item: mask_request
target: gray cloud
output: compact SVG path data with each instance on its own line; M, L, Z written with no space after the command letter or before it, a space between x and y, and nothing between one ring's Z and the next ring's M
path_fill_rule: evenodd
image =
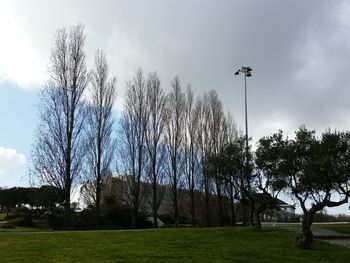
M350 91L347 86L350 81L347 71L350 65L350 1L280 1L276 0L262 1L101 1L45 1L11 1L11 6L20 26L43 61L48 61L51 35L59 26L67 26L80 22L86 25L88 55L90 62L95 48L104 48L112 67L111 71L117 75L119 82L119 103L121 103L125 81L131 78L136 68L141 65L146 72L156 70L160 74L164 88L168 88L171 79L178 74L184 85L190 82L197 94L213 89L217 90L223 101L226 108L232 112L239 125L243 126L244 109L243 98L243 77L234 77L233 72L244 64L253 67L253 77L248 80L249 126L252 135L255 140L279 129L285 129L291 136L301 123L321 131L328 127L346 130L350 127L349 103Z

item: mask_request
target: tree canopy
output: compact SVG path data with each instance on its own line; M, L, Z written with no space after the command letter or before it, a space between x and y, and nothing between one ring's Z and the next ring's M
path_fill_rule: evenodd
M350 134L346 132L340 132L328 130L322 133L321 137L317 137L315 131L308 130L303 125L295 134L295 139L284 138L282 131L267 137L260 139L258 150L258 164L271 179L272 185L275 190L282 190L298 202L303 212L302 231L297 243L298 247L306 249L310 248L313 236L310 228L316 212L320 211L326 207L334 207L348 202L350 179Z

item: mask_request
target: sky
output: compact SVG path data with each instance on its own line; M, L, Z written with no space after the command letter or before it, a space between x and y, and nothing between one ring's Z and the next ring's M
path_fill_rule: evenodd
M226 110L231 112L238 126L244 131L244 78L233 73L243 66L251 66L253 76L247 79L249 136L255 141L281 129L291 137L301 124L320 133L328 128L345 131L350 129L350 87L350 73L350 1L340 0L298 0L240 0L195 0L104 1L68 0L53 1L41 0L22 1L16 0L0 0L0 186L27 185L26 172L30 164L30 157L37 119L38 94L48 76L48 65L53 35L58 28L67 27L81 23L85 25L87 62L89 68L92 64L95 49L104 49L110 65L110 72L117 77L117 98L115 110L117 115L122 106L125 82L131 79L136 69L141 66L145 72L158 71L164 89L168 91L172 79L178 74L183 86L191 84L196 96L215 88ZM350 213L346 206L327 210L332 213Z

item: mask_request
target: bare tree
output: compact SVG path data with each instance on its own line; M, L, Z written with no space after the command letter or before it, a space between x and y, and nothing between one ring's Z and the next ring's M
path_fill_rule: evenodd
M147 82L147 110L149 115L146 134L146 142L149 158L149 177L152 189L152 206L154 227L158 227L158 211L164 192L164 188L158 187L162 182L164 171L165 152L166 148L164 144L164 132L166 117L166 97L160 85L160 81L158 76L155 72L149 74Z
M141 180L145 175L145 159L147 156L147 150L145 146L146 140L146 133L148 120L146 82L142 70L138 69L135 76L132 81L127 82L124 108L120 120L120 143L119 152L121 159L122 168L126 176L130 195L129 200L133 210L132 221L132 227L137 228L137 219L142 197L141 194Z
M183 127L184 107L185 95L182 91L180 81L178 77L175 77L173 81L171 82L172 90L168 95L167 104L167 114L166 139L166 143L168 148L168 152L170 160L170 172L169 170L171 189L171 193L173 204L173 208L175 223L176 228L179 223L178 195L178 190L181 173L182 165L181 161L183 153L181 153L181 146L183 138Z
M238 182L237 178L239 177L238 172L239 174L239 160L238 156L239 154L237 150L238 139L238 132L234 121L232 115L228 112L224 120L224 127L225 132L224 133L226 137L222 139L227 142L223 149L228 156L228 161L225 165L224 173L223 175L226 193L229 195L230 203L230 209L231 213L230 218L230 225L236 225L235 214L235 209L234 204L235 196L238 192L239 187L238 186Z
M199 111L195 108L194 97L193 92L190 86L188 86L186 92L185 109L184 114L185 112L184 121L185 121L183 146L184 152L185 162L184 160L185 168L186 182L188 190L188 196L190 205L192 226L196 224L196 217L195 210L196 206L195 193L197 185L198 177L198 171L200 171L199 163L199 150L197 136L199 125L198 120Z
M225 144L224 140L226 135L224 132L225 130L224 115L222 106L222 102L219 99L217 94L215 90L211 90L208 95L210 112L208 121L209 123L209 134L211 149L211 154L215 155L219 154L220 150ZM221 174L220 167L218 167L217 171L214 176L215 185L219 211L220 226L224 224L223 219L224 216L223 213L222 192L223 182Z
M205 216L206 224L207 226L211 226L211 221L210 208L209 201L210 203L211 183L210 176L206 173L204 168L206 164L206 159L211 153L210 135L209 122L210 112L208 95L206 92L196 103L195 107L198 115L198 123L197 138L197 142L199 147L200 161L200 165L202 173L201 176L201 188L204 189Z
M99 226L101 194L101 188L103 180L109 175L111 175L110 168L115 148L115 142L112 137L113 125L114 122L112 114L112 109L115 97L116 81L115 77L108 81L108 76L109 70L105 55L101 50L97 50L95 56L94 67L91 73L92 79L92 84L90 89L91 101L89 108L89 116L87 126L88 139L87 158L87 168L88 170L85 177L85 188L91 195L91 197L95 206L95 222L98 227Z
M84 42L85 42L84 28L81 24L70 28L68 33L66 27L58 30L54 38L54 43L51 54L51 59L50 68L51 78L42 91L40 96L39 113L39 118L40 122L36 131L36 141L32 156L33 160L33 171L45 183L56 186L62 189L65 195L64 210L64 225L67 229L71 223L71 212L70 208L71 194L72 189L78 182L82 167L82 160L85 153L84 122L87 112L85 104L82 99L83 94L88 83L87 72L85 62Z
M198 147L198 154L200 158L199 165L202 171L201 178L201 184L204 190L205 200L205 217L207 226L211 226L211 215L210 200L213 193L216 193L218 205L220 223L222 226L224 218L223 196L225 189L224 180L222 173L221 167L217 167L214 169L207 169L209 164L208 160L219 155L221 149L227 144L235 130L231 117L225 117L223 110L222 104L215 90L211 90L209 93L205 93L201 98L197 100L195 107L198 128L196 130L196 139Z

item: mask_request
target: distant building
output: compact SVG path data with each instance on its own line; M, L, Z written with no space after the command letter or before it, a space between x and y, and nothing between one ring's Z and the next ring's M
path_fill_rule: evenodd
M295 212L296 209L294 205L291 205L279 199L277 199L277 209L270 209L263 213L262 218L263 221L267 221L284 222L290 222L295 221L296 217Z
M117 175L115 174L105 180L102 187L101 198L102 203L107 201L105 200L113 200L116 204L121 205L132 206L131 197L131 191L130 187L129 176L125 175ZM171 190L171 185L159 185L157 190L158 192L159 202L158 215L163 219L164 217L169 218L173 218L173 202ZM178 206L180 222L181 224L186 225L190 224L191 212L189 200L189 191L182 188L178 188ZM152 189L150 183L141 182L140 192L140 204L139 211L151 215L152 213ZM195 206L196 220L198 225L205 225L205 205L204 200L205 196L202 191L196 190L195 195L196 208ZM213 225L218 225L219 217L217 201L217 196L211 193L209 202L210 216ZM222 198L226 224L229 224L231 215L230 206L230 201L228 197L224 196Z
M113 199L115 203L121 205L132 206L131 193L129 178L127 175L116 175L116 174L106 179L102 187L102 194L101 198L102 202ZM280 222L291 222L296 220L295 211L295 206L289 204L277 198L277 209L270 209L265 211L261 216L261 221ZM159 206L158 210L158 214L163 220L164 216L168 218L173 216L173 201L171 191L171 187L168 185L162 185L158 187ZM189 199L189 190L178 188L178 205L180 220L183 224L190 223L191 213ZM140 211L149 215L152 215L152 189L150 183L141 182L140 195ZM195 206L196 220L198 225L205 225L205 194L201 191L196 191L195 196L196 208ZM209 203L210 215L213 225L219 225L219 214L217 202L217 196L211 193ZM231 216L230 201L227 196L222 196L224 216L226 224L229 224ZM236 222L243 220L243 209L239 203L235 203L234 205L235 215Z
M296 210L295 206L289 204L279 199L277 199L277 205L281 211L284 211L282 212L290 214L295 215L295 210Z

